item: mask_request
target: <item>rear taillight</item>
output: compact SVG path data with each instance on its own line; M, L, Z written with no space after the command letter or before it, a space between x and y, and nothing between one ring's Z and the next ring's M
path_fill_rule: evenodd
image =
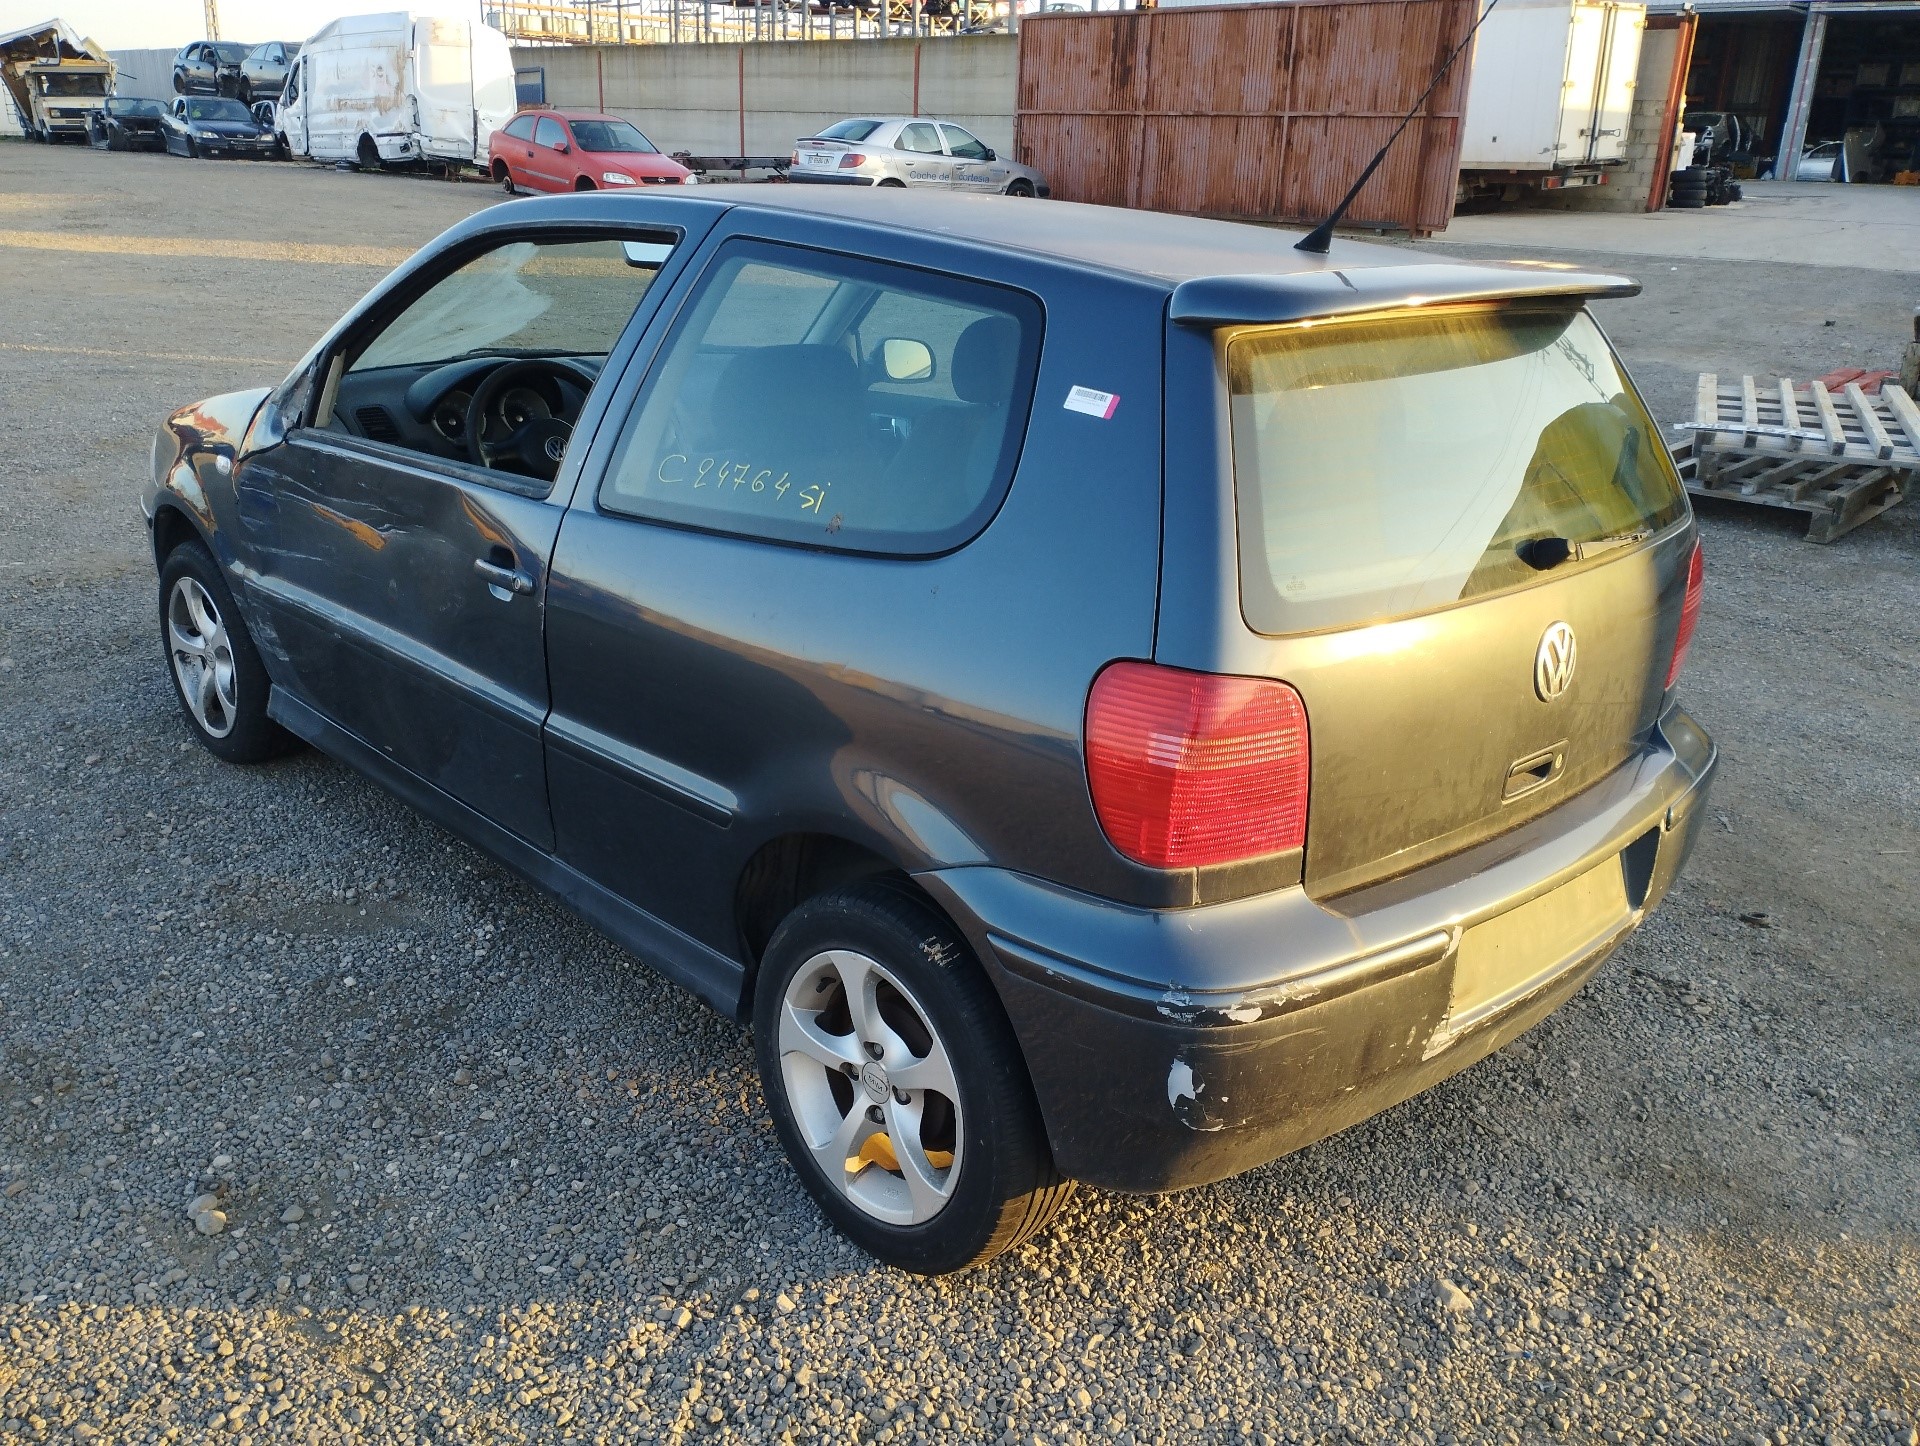
M1308 724L1301 696L1284 682L1191 672L1127 660L1110 665L1096 678L1089 695L1085 722L1087 774L1097 817L1112 845L1129 858L1154 868L1185 869L1229 863L1298 849L1304 846L1309 782Z
M1673 651L1665 679L1665 689L1672 690L1683 667L1696 626L1702 603L1703 581L1703 549L1697 540L1688 565L1683 605Z
M839 168L845 169L858 167L864 164L867 158L863 153L848 152L842 155L839 162Z

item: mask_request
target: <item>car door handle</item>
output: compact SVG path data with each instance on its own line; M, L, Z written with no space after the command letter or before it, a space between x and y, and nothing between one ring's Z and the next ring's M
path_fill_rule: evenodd
M499 588L516 595L530 595L534 589L533 580L528 574L515 568L494 562L483 557L475 559L473 566L475 572L492 587Z

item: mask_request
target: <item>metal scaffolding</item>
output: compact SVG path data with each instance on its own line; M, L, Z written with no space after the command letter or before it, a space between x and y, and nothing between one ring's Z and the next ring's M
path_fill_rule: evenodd
M488 0L485 21L516 41L575 45L890 39L1016 31L1021 15L1048 9L1132 9L1137 0L1093 0L1069 5L1055 0Z

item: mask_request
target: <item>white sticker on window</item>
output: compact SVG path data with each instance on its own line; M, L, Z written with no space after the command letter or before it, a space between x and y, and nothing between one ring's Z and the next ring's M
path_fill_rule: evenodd
M1109 420L1114 415L1120 399L1117 395L1077 385L1071 388L1064 403L1065 409Z

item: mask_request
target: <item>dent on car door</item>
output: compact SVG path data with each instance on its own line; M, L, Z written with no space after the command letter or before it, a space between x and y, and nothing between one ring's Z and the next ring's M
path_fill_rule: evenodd
M984 564L964 549L1003 497L1025 427L1039 343L1039 305L1024 293L858 258L740 239L720 248L678 316L636 401L602 430L589 475L560 535L549 607L549 776L561 858L712 949L738 953L733 891L748 856L773 833L816 829L858 837L863 813L881 840L886 810L916 808L882 773L842 776L841 767L885 756L888 744L861 732L906 735L943 708L938 676L925 665L965 647L980 621L968 576ZM972 763L994 724L982 719L950 741L956 757ZM937 833L931 809L914 815Z
M290 700L538 848L552 845L541 739L548 702L542 621L547 565L567 497L554 489L570 428L588 406L595 379L671 253L671 236L533 239L520 233L421 283L389 322L345 338L319 362L310 422L241 469L242 522L259 562L249 585L268 611L276 684ZM478 432L489 465L479 466L466 448L468 403L485 408Z

